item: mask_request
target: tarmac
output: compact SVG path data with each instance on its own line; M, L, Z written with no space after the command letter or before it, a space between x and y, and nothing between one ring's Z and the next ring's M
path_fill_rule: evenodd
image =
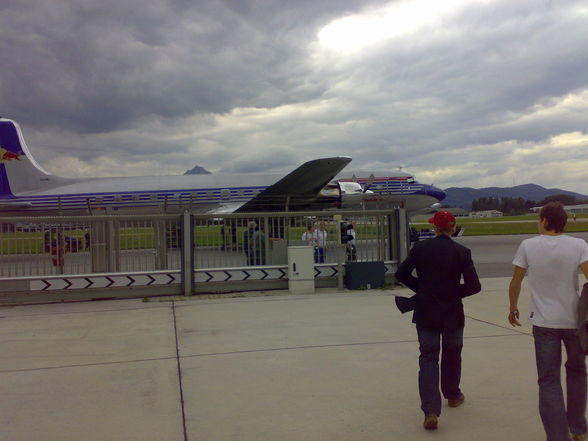
M539 417L534 352L530 324L514 329L507 323L509 278L482 279L483 292L465 300L466 317L462 380L466 403L455 409L444 404L438 431L424 431L417 384L418 345L410 314L401 315L394 305L394 295L412 295L407 289L354 291L318 290L314 294L294 295L284 291L197 297L160 297L148 301L124 300L0 307L0 441L303 441L426 441L537 441L546 439ZM528 289L524 287L520 304L523 317L527 309Z

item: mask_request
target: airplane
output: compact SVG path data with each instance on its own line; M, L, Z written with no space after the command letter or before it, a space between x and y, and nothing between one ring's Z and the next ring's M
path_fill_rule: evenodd
M383 209L401 205L411 212L430 207L443 199L446 195L441 189L416 182L409 174L380 174L357 178L342 175L335 179L351 161L350 157L333 157L316 159L304 163L285 176L270 174L220 174L134 177L70 178L56 176L44 170L34 159L24 140L20 126L14 120L0 117L0 216L85 215L113 213L128 214L184 212L219 214L260 212L353 209Z

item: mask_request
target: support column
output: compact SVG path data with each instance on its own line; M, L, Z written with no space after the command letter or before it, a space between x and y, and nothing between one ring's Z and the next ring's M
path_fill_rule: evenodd
M409 250L410 245L409 238L408 215L405 208L403 206L398 209L398 218L399 252L399 263L403 261L407 258Z
M188 211L185 211L182 216L181 220L182 224L181 239L182 264L181 269L183 294L186 296L191 296L194 289L194 239L192 217Z

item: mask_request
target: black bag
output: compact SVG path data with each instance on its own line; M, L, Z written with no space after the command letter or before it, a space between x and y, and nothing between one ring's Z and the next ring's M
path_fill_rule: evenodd
M414 310L415 305L415 301L414 296L410 297L411 298L396 296L395 298L395 302L397 307L400 311L403 314L410 311Z
M585 283L583 287L578 305L578 333L580 344L584 354L588 355L588 283Z

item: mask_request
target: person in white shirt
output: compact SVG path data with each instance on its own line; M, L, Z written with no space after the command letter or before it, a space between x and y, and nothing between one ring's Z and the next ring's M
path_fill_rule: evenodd
M560 202L550 202L541 209L538 228L541 235L523 240L513 260L514 270L509 287L510 310L508 320L512 326L521 326L518 302L523 278L527 275L531 294L529 321L533 326L539 389L539 412L549 441L570 441L570 432L574 441L585 440L588 429L586 420L587 382L585 356L581 348L577 332L577 308L579 296L578 268L588 279L588 244L584 240L563 234L568 216ZM566 406L560 378L562 341L567 351L566 373L567 391L567 402Z
M305 231L302 235L301 240L306 241L308 245L313 247L314 262L316 263L317 261L317 244L315 232L314 227L311 223L307 227L307 231Z
M328 234L325 228L325 223L321 221L319 224L319 229L314 231L315 242L316 244L315 263L325 263L325 258Z
M315 240L314 229L313 225L308 225L307 227L307 231L305 231L302 235L301 240L305 241L307 242L309 246L315 246Z

